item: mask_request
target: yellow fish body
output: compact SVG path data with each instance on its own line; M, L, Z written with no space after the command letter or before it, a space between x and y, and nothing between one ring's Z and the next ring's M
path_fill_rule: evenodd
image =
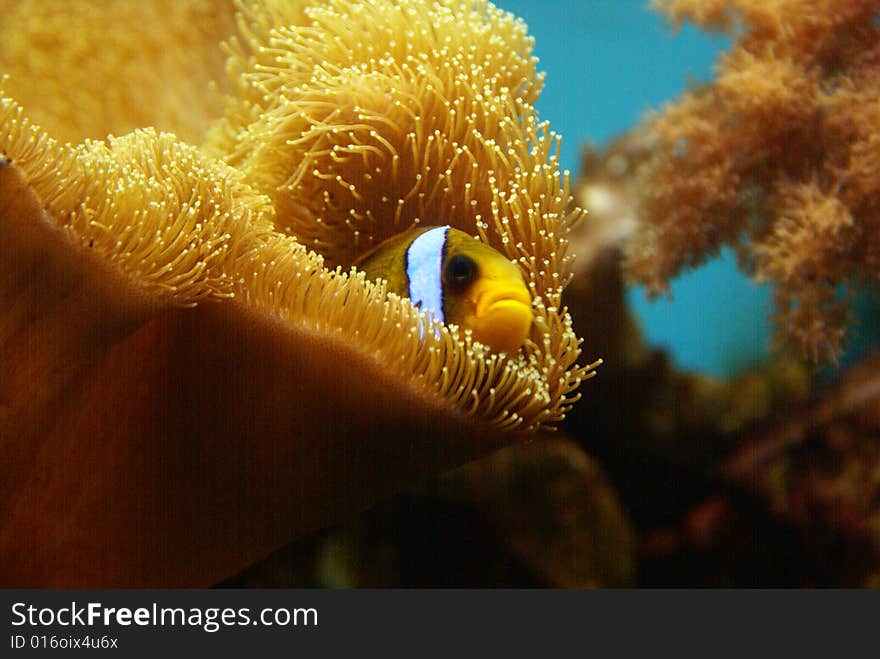
M389 291L410 298L414 305L429 312L437 320L471 330L473 337L497 352L512 352L518 350L528 336L533 319L530 296L519 269L498 251L463 232L448 226L423 226L404 232L385 241L361 258L356 265L371 279L385 279Z

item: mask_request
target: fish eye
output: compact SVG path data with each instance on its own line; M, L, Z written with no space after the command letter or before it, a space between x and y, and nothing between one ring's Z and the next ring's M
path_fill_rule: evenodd
M477 273L477 264L469 257L465 255L459 254L450 258L446 267L446 277L447 283L460 287L465 286L471 283L476 279Z

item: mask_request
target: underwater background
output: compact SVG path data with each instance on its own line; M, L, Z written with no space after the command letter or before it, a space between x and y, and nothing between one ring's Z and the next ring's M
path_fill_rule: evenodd
M548 73L537 107L543 118L563 137L561 166L576 175L580 168L579 151L582 142L604 143L636 125L645 113L680 95L689 80L710 80L713 61L729 42L726 37L709 35L687 24L677 35L662 16L650 10L645 0L586 0L580 3L563 0L512 0L498 5L525 19L534 38L540 69ZM672 298L649 301L638 286L629 291L629 301L650 343L668 348L677 365L719 376L730 375L764 358L771 333L766 317L770 307L770 292L754 284L736 268L734 255L727 253L693 273L678 278L671 287Z
M534 39L540 70L546 72L545 87L536 105L543 119L549 120L553 130L562 135L561 167L577 176L580 169L580 148L586 142L602 145L638 124L647 113L678 97L689 84L712 81L715 58L731 44L727 35L707 33L687 23L676 32L665 17L650 9L648 0L507 0L497 4L525 20ZM770 286L757 284L737 269L736 257L726 248L720 256L696 270L682 274L671 283L670 296L649 300L639 285L628 289L628 301L649 343L668 350L676 366L720 377L735 375L767 359L770 350L772 329L768 316L772 306ZM865 293L856 307L860 319L841 364L852 364L867 353L877 335L878 307L874 297Z

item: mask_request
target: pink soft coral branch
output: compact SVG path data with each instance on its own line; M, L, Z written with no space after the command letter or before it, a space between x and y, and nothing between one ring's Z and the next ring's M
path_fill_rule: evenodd
M733 48L719 59L715 83L687 93L652 119L649 128L657 135L657 149L641 170L643 230L630 251L628 263L631 276L659 292L681 268L697 266L727 244L737 249L743 266L759 280L774 283L780 341L794 344L815 361L835 360L841 352L849 315L848 301L840 298L841 287L876 286L880 277L880 134L880 33L874 19L880 9L878 0L656 0L654 4L677 24L689 19L705 28L730 30L734 36Z

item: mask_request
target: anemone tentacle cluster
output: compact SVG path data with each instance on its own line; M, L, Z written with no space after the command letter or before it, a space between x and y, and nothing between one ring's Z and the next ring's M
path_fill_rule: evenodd
M354 345L429 394L500 427L535 429L555 425L575 399L574 390L593 370L575 365L580 348L559 298L567 279L566 233L581 211L571 209L567 174L559 175L556 156L558 139L531 107L542 85L524 23L486 2L413 0L315 3L241 0L233 33L230 8L223 8L210 27L218 40L225 36L228 59L224 116L211 126L202 102L191 113L203 121L208 138L201 148L147 126L121 137L64 146L49 135L94 134L101 127L71 128L69 118L77 109L56 96L40 117L48 130L39 129L11 96L0 105L0 151L21 168L48 215L76 242L92 248L158 299L177 305L231 296L251 309ZM440 222L463 228L518 262L533 294L536 319L530 340L518 355L495 355L452 326L420 337L420 312L349 268L355 258L380 241L415 224ZM64 75L9 57L6 90L31 100L56 87ZM169 94L154 112L160 128L193 136L192 116L181 120L188 95ZM171 34L145 28L154 48L163 37L174 43L185 20L206 8L197 2L168 16ZM141 117L129 97L120 109L101 114L109 130ZM197 54L193 82L202 86L216 71L216 58ZM26 22L10 53L22 53L22 40L39 31L37 19ZM70 37L56 36L64 53L76 52ZM161 21L162 1L147 9L152 21ZM43 78L21 80L38 69Z
M541 85L525 24L483 0L241 0L33 1L0 0L0 303L0 462L8 468L0 482L0 584L24 586L207 586L231 575L294 537L333 522L438 471L449 469L561 421L593 367L576 365L581 348L559 296L568 278L567 232L582 213L571 209L567 175L558 173L557 140L531 107ZM351 265L376 242L417 224L450 224L493 246L517 264L533 297L531 334L516 353L495 353L453 324L425 332L428 316Z
M566 233L581 211L571 210L567 176L560 175L554 149L559 141L537 117L532 104L542 87L524 23L486 2L445 2L353 3L337 2L308 6L256 3L244 6L242 37L228 42L237 90L227 101L226 116L210 132L207 148L246 174L247 179L274 201L277 225L323 257L331 267L344 267L384 239L417 224L449 224L480 237L519 263L535 298L537 318L530 346L513 360L500 359L443 332L442 346L411 344L402 354L413 354L416 377L426 382L441 382L447 372L485 372L449 394L506 425L533 427L558 422L569 403L567 398L587 371L572 367L579 349L567 316L559 307L562 288L567 280ZM410 342L417 335L418 322L404 304L371 317L386 326L389 313L404 315ZM288 282L281 265L277 280ZM345 282L341 271L333 279Z

